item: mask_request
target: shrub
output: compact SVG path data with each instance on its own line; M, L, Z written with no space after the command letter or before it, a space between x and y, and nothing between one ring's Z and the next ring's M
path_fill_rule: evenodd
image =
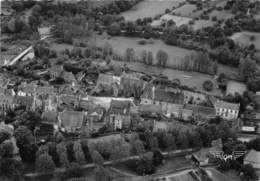
M213 87L213 85L212 81L208 80L206 80L203 84L203 88L207 91L212 91Z
M146 45L147 44L147 40L146 39L142 39L138 41L138 44L142 45Z

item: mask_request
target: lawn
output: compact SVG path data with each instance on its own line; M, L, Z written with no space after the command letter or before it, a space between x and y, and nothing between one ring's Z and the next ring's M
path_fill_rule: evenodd
M178 16L173 15L169 14L164 14L166 15L161 16L160 20L153 20L153 23L152 21L151 26L157 26L161 24L161 21L166 21L173 20L175 22L176 26L180 26L186 24L188 24L192 19L190 18Z
M174 7L178 6L178 4L185 1L186 0L164 0L160 1L154 0L143 0L131 9L121 14L127 21L134 21L138 19L138 18L151 17L155 17L156 15L164 13L166 9L172 9L173 5Z
M243 46L247 46L251 44L254 44L256 49L260 50L260 33L251 32L245 31L241 32L239 32L232 35L230 38L239 44Z

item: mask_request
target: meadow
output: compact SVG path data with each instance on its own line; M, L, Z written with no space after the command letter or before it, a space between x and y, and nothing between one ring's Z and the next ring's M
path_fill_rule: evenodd
M151 17L155 17L156 15L164 13L166 9L172 9L172 7L175 7L179 5L179 3L186 1L184 0L164 0L160 1L152 0L143 0L143 1L139 3L131 9L121 14L127 21L134 21L138 19L139 18Z
M248 46L252 44L254 44L255 48L259 50L260 50L260 33L251 32L245 31L241 32L239 32L232 35L230 38L239 44L243 46Z

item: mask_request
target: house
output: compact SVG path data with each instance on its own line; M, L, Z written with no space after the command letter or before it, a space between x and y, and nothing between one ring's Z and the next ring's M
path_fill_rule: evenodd
M160 105L162 108L162 113L169 117L173 114L175 113L176 115L176 104L183 104L184 99L184 95L181 90L177 89L173 90L170 91L170 90L167 91L163 89L157 88L154 87L156 86L150 86L150 85L145 88L144 93L141 97L141 104L151 104Z
M142 80L142 78L143 74L139 73L127 73L123 72L123 74L121 76L120 89L123 89L127 87L128 86L133 87L137 87L141 88L142 91L145 87L145 85L146 85L144 80Z
M83 109L85 111L89 111L93 109L94 106L95 108L96 104L91 100L86 100L80 99L79 102L78 108Z
M56 95L57 93L57 89L52 86L39 86L38 88L37 86L36 92L38 96L43 96L48 95L46 96L51 95Z
M260 152L252 149L252 150L249 151L244 158L244 164L250 164L254 167L252 168L259 169L260 169Z
M97 81L96 87L100 90L106 91L108 92L112 91L114 96L116 97L118 95L119 91L119 87L121 80L121 78L120 77L109 74L105 74L101 73L102 74L99 74Z
M75 77L72 72L63 71L61 76L62 76L65 81L65 82L70 83L73 85L77 84L75 83L77 82Z
M49 68L49 73L51 78L54 79L61 76L63 71L64 71L63 66L59 65L54 65L56 66L51 66L53 67Z
M13 110L16 106L14 103L14 96L0 95L0 107L1 111Z
M43 110L46 111L57 111L58 105L58 100L57 96L51 95L50 95L46 98L48 99L43 100Z
M33 96L36 92L37 86L38 88L37 84L33 83L28 83L30 84L26 83L23 83L19 86L17 94L19 96Z
M85 120L85 114L84 112L72 111L62 111L64 112L60 112L58 116L59 124L60 127L62 131L74 133L76 132L80 132L83 124L84 118Z
M184 108L190 110L192 110L193 114L193 118L196 120L208 120L215 117L216 115L215 110L214 108L202 106L190 104L185 104Z
M34 111L35 110L34 97L30 96L15 96L14 99L14 104L17 108L17 106L21 106L25 108L26 110L30 110Z
M43 111L41 118L42 116L42 120L40 129L44 129L44 130L48 129L49 131L49 127L52 131L53 129L57 130L59 126L58 113L54 111L45 111L44 113Z
M110 106L109 110L108 111L108 120L109 124L113 127L114 130L120 129L127 128L130 126L131 119L130 114L130 109L131 105L132 105L130 101L126 101L112 100Z
M232 119L237 119L238 117L239 112L240 104L230 103L223 101L217 101L214 106L216 113L216 115L221 117L225 119L231 120Z
M58 102L59 106L63 105L73 107L78 107L79 103L79 96L73 95L61 94L58 98Z

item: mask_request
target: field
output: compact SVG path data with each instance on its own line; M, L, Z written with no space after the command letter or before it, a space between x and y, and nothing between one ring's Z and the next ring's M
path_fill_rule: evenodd
M153 40L154 42L153 44L149 44L143 45L138 44L138 41L142 39L138 38L118 37L112 37L109 39L105 37L96 35L96 38L92 39L97 46L103 47L106 41L107 42L112 45L114 52L119 53L117 54L123 55L125 52L127 48L132 48L135 50L135 54L140 57L142 50L152 51L154 56L156 56L156 54L160 49L163 50L168 53L169 57L168 66L173 66L179 63L179 61L183 59L186 55L188 55L192 53L190 50L174 46L170 46L165 44L163 41L159 40Z
M188 24L192 19L190 18L178 16L173 15L169 14L167 14L163 15L160 19L161 20L153 20L153 23L152 21L151 26L160 26L161 22L162 21L166 21L173 20L175 22L176 26L180 26L186 24Z
M138 18L151 17L155 17L156 15L164 13L166 9L172 9L173 6L178 6L178 4L185 1L186 0L165 0L161 1L151 0L143 0L143 1L139 3L130 10L125 12L121 14L127 21L134 21L138 19Z
M225 174L215 169L209 168L207 168L206 171L212 180L213 181L240 181L240 178L239 177L234 175L233 173L231 178L230 174Z
M196 5L190 4L186 4L172 11L175 15L176 15L184 17L195 18L199 16L201 12L202 11L197 11L197 9Z
M238 82L234 81L228 81L227 84L227 88L226 93L227 95L230 94L234 95L236 92L240 94L240 95L244 95L243 94L247 89L246 85L243 83Z
M244 31L243 32L239 32L232 35L230 38L239 44L245 46L247 46L251 44L254 44L256 49L260 50L260 33L257 33Z

